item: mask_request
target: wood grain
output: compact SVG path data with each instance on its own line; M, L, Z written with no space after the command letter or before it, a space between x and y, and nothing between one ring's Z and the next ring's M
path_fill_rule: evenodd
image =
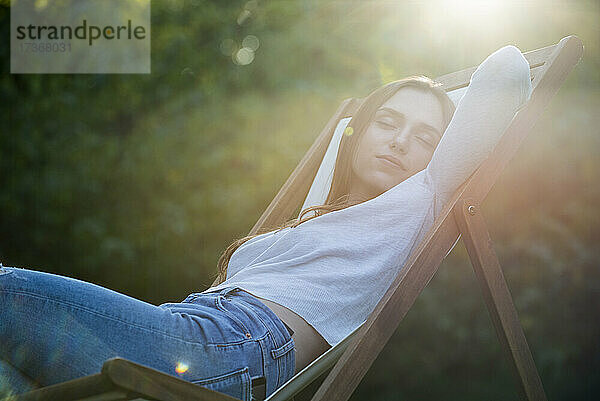
M477 278L494 327L517 384L517 389L521 399L541 401L547 401L545 393L516 311L510 292L497 257L479 205L475 199L464 198L457 203L453 213L459 228Z

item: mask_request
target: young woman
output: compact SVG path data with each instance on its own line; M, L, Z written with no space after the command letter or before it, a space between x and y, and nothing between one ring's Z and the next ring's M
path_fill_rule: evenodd
M330 189L318 205L305 209L299 218L279 229L235 241L220 258L217 284L203 292L189 295L183 302L155 306L86 282L50 274L1 266L0 270L0 387L16 393L42 385L48 385L99 372L104 361L117 355L244 400L251 400L252 384L265 378L267 396L328 348L334 345L363 323L458 186L470 175L489 154L516 113L532 94L528 63L516 47L506 46L493 53L478 67L456 109L443 90L426 77L414 77L384 85L367 97L353 118L342 120L337 130L343 130Z

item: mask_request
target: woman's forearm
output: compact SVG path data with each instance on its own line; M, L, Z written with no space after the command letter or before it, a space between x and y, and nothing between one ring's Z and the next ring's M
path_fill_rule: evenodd
M486 58L473 74L468 88L459 103L451 122L447 128L427 168L428 174L439 202L444 205L455 191L489 155L509 125L518 109L529 99L532 89L528 62L515 46L505 46Z

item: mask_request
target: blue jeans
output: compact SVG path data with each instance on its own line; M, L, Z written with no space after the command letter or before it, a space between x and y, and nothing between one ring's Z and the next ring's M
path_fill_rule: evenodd
M235 287L204 293L193 293L180 303L168 303L156 306L90 283L52 274L0 266L0 390L0 395L17 394L39 386L45 386L100 372L103 362L112 357L122 357L243 400L252 400L252 382L266 381L266 396L270 394L293 376L295 361L294 342L282 321L266 306L257 299Z

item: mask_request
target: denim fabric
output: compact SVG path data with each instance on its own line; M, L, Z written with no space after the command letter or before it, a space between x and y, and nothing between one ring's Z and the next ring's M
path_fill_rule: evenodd
M0 266L0 351L1 367L0 386L6 391L7 385L12 385L15 393L27 390L20 383L33 381L44 386L100 372L103 362L112 357L122 357L243 400L252 400L252 382L266 381L266 395L269 395L294 375L295 356L294 343L282 321L266 306L256 298L234 287L190 295L181 303L168 303L156 306L90 283L57 275L24 269Z

